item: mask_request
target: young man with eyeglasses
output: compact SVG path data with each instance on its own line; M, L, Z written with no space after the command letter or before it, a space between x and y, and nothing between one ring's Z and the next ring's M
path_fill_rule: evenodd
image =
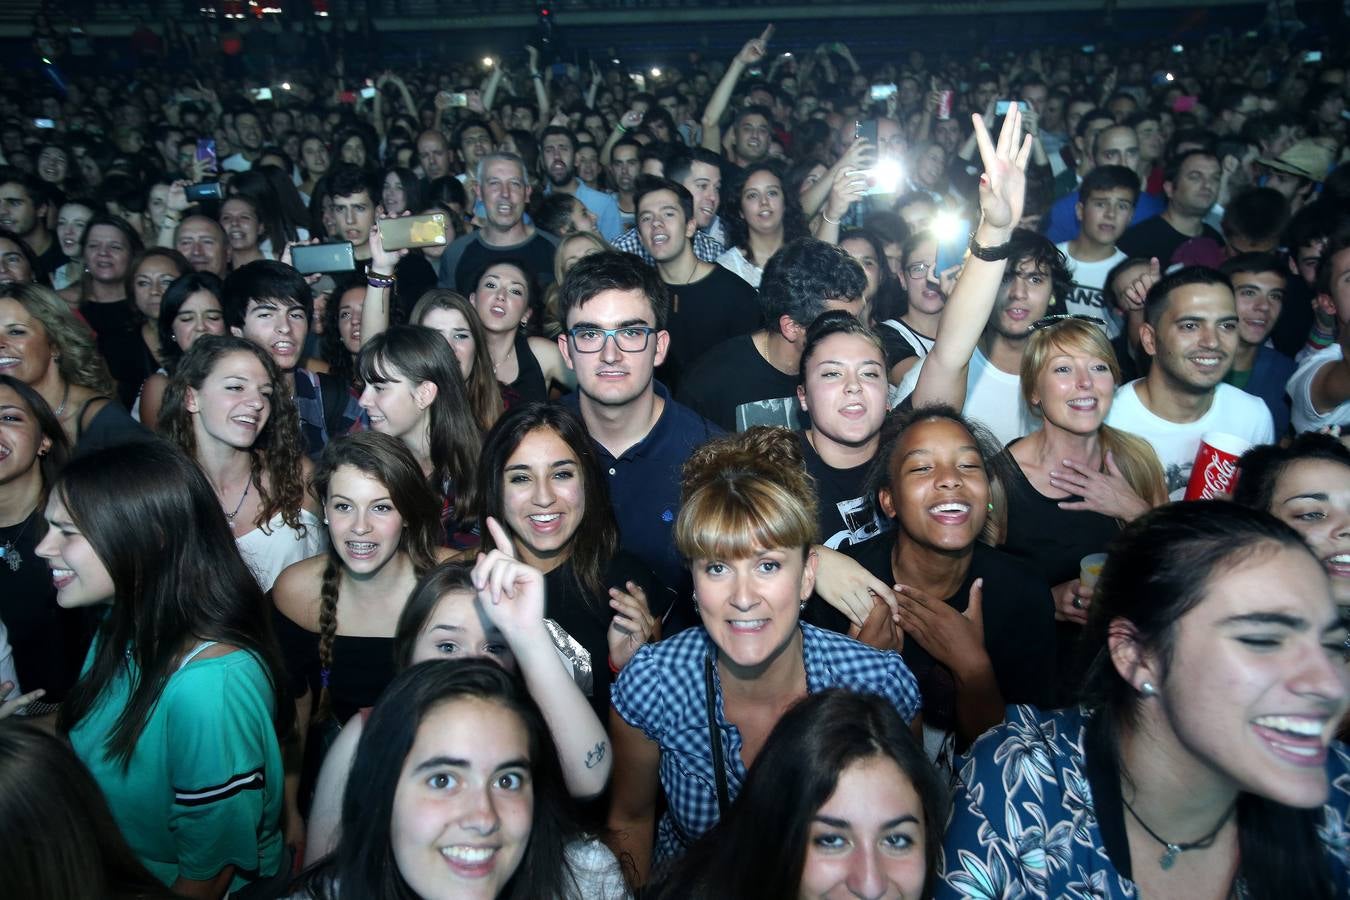
M654 379L654 370L668 355L670 337L665 328L670 296L655 270L631 255L604 251L584 257L573 266L562 286L559 312L565 328L557 341L567 365L576 373L577 390L562 401L578 410L608 478L609 497L619 526L623 548L637 556L682 597L687 594L687 571L674 545L672 530L679 505L680 470L694 448L721 430L691 410L671 399L669 392Z

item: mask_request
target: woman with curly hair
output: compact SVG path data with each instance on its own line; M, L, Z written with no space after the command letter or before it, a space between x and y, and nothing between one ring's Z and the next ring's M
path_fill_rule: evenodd
M273 586L277 626L300 722L298 758L305 763L287 776L288 836L296 844L304 838L300 803L340 725L362 708L372 706L394 674L393 639L399 617L419 578L438 563L450 558L450 551L439 547L441 503L410 449L398 438L377 432L361 432L327 444L311 481L311 492L322 505L329 538L328 553L289 565Z
M116 443L144 438L146 433L113 398L116 387L89 331L57 294L46 287L28 283L0 284L0 360L5 374L10 374L36 390L55 412L77 454Z
M768 260L784 245L798 238L809 236L807 223L798 198L785 190L783 165L775 160L766 160L747 167L738 181L723 199L722 213L727 249L715 260L757 288Z
M306 458L295 406L282 374L268 354L248 340L231 336L207 336L195 341L182 359L167 387L159 421L160 431L196 461L216 491L243 558L264 590L270 590L277 577L291 563L320 554L326 538L319 522L317 503L303 489L312 464Z

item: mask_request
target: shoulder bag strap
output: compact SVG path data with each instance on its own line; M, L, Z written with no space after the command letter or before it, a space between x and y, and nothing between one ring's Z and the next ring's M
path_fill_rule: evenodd
M716 693L714 685L713 663L711 654L705 656L705 692L710 745L715 775L719 817L725 815L730 805L721 735L718 727L716 715Z

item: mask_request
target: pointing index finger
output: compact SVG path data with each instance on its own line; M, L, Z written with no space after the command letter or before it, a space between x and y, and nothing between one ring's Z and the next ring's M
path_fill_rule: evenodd
M488 530L498 550L512 559L517 558L513 543L502 525L493 517L489 516L486 520Z
M769 23L764 30L759 39L767 45L774 31L775 27L774 23Z

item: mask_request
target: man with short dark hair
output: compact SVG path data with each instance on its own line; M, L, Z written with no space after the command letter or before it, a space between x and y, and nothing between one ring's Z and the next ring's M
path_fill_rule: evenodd
M695 256L702 261L714 262L725 249L721 239L721 224L717 214L720 202L721 181L720 156L699 146L688 153L677 154L670 162L665 177L679 184L690 193L693 203L693 214L696 227L691 243ZM612 242L615 249L635 254L650 263L654 261L643 244L637 228L632 228Z
M1281 245L1287 249L1289 278L1284 305L1271 338L1272 345L1299 363L1306 357L1335 343L1338 335L1335 316L1323 311L1317 300L1317 282L1321 257L1329 237L1350 223L1336 205L1328 200L1319 200L1304 207L1292 216L1281 234Z
M1271 414L1261 399L1222 382L1232 365L1238 342L1238 314L1231 285L1224 273L1201 267L1187 267L1159 279L1154 273L1146 277L1145 322L1140 331L1141 346L1153 361L1146 376L1119 387L1105 423L1148 440L1163 467L1170 496L1175 500L1183 496L1203 434L1217 430L1259 444L1273 443L1275 435Z
M670 180L641 176L637 185L638 230L644 250L654 263L671 296L671 308L666 320L671 344L661 376L674 390L681 375L714 345L726 339L756 331L762 325L756 290L724 267L696 258L691 239L697 232L693 197L682 185Z
M455 147L464 170L458 177L462 184L474 175L480 160L491 152L493 147L492 136L486 121L479 116L470 116L460 121L456 126L452 135Z
M0 226L16 232L37 256L37 279L46 284L52 275L66 260L59 242L47 225L49 210L49 194L46 183L13 167L2 167L0 171Z
M641 558L678 596L687 596L689 576L673 540L673 528L679 505L681 468L694 448L719 432L716 426L674 400L653 374L668 352L669 336L664 327L670 299L655 270L628 254L604 252L585 256L574 265L561 289L559 313L564 329L557 342L568 367L576 373L577 390L562 401L578 412L595 446L601 469L608 474L608 490L624 549ZM648 598L654 614L667 606L656 598Z
M1162 212L1164 208L1163 202L1154 196L1142 193L1143 180L1138 173L1140 142L1133 128L1122 125L1112 125L1097 133L1092 146L1093 170L1105 166L1123 167L1134 173L1137 187L1136 197L1127 226L1139 223ZM1054 244L1068 241L1078 236L1080 219L1077 212L1082 189L1065 194L1052 207L1046 235Z
M481 229L456 240L442 254L439 266L438 282L441 287L455 290L466 296L476 288L473 281L491 262L515 257L529 265L538 284L542 286L552 282L556 239L537 229L524 220L524 212L532 192L524 161L515 154L495 152L480 160L476 179L477 197L484 205L484 223Z
M1203 221L1218 199L1221 171L1219 159L1211 152L1204 150L1190 150L1168 161L1164 178L1164 191L1168 199L1167 207L1161 214L1139 222L1126 230L1117 244L1127 255L1158 259L1165 270L1178 248L1190 239L1203 236L1222 244L1222 236Z
M596 216L598 229L607 242L616 239L622 231L622 217L616 198L612 195L588 187L576 177L575 160L576 149L574 136L568 128L560 126L548 126L542 133L539 165L546 182L546 193L558 192L571 194Z
M726 430L743 430L753 425L768 424L796 427L798 403L795 395L806 328L826 309L843 309L858 317L863 312L866 278L859 264L837 247L812 238L799 238L781 248L766 264L758 295L763 327L754 333L730 338L703 354L702 360L681 378L680 400Z
M258 115L251 110L243 110L234 116L234 128L238 142L238 150L233 154L220 161L220 166L223 171L238 172L249 171L260 155L266 141L263 125Z
M1328 239L1318 265L1316 302L1321 312L1338 326L1338 335L1333 343L1303 360L1288 383L1288 394L1292 402L1292 423L1295 431L1300 433L1329 427L1350 425L1350 355L1345 351L1350 344L1350 261L1350 232L1343 228Z
M717 153L722 153L722 116L730 104L737 81L745 71L765 58L773 26L769 25L761 35L746 42L728 66L707 104L701 122L703 132L702 147ZM772 111L766 107L752 105L739 108L733 117L729 160L730 168L724 168L723 179L728 182L737 167L760 161L768 155L772 135L771 128Z
M1109 337L1114 338L1121 332L1120 323L1102 296L1107 274L1128 257L1116 247L1116 242L1132 219L1136 202L1140 195L1139 180L1135 171L1120 165L1104 165L1093 169L1084 179L1075 212L1082 229L1074 239L1057 244L1057 249L1067 257L1073 283L1065 305L1068 313L1100 318Z
M328 194L332 199L334 219L340 239L352 242L356 259L364 261L370 258L369 242L370 234L376 223L376 197L380 194L372 180L362 169L351 165L340 165L330 173L327 185Z
M1267 344L1283 306L1288 275L1283 258L1278 253L1243 253L1224 262L1220 269L1232 282L1238 318L1238 343L1233 358L1233 365L1223 382L1262 399L1271 413L1277 438L1286 435L1290 421L1290 408L1285 389L1296 367L1292 359Z
M345 434L361 415L360 407L344 386L303 367L303 347L308 333L313 304L312 292L304 277L293 268L277 261L258 260L238 268L225 279L222 300L224 319L232 334L250 341L265 351L283 372L292 388L307 454L315 459L329 440Z
M634 182L640 173L640 158L643 146L631 137L623 137L611 146L607 170L610 181L616 193L620 210L623 216L625 227L631 226L635 211L633 203Z

